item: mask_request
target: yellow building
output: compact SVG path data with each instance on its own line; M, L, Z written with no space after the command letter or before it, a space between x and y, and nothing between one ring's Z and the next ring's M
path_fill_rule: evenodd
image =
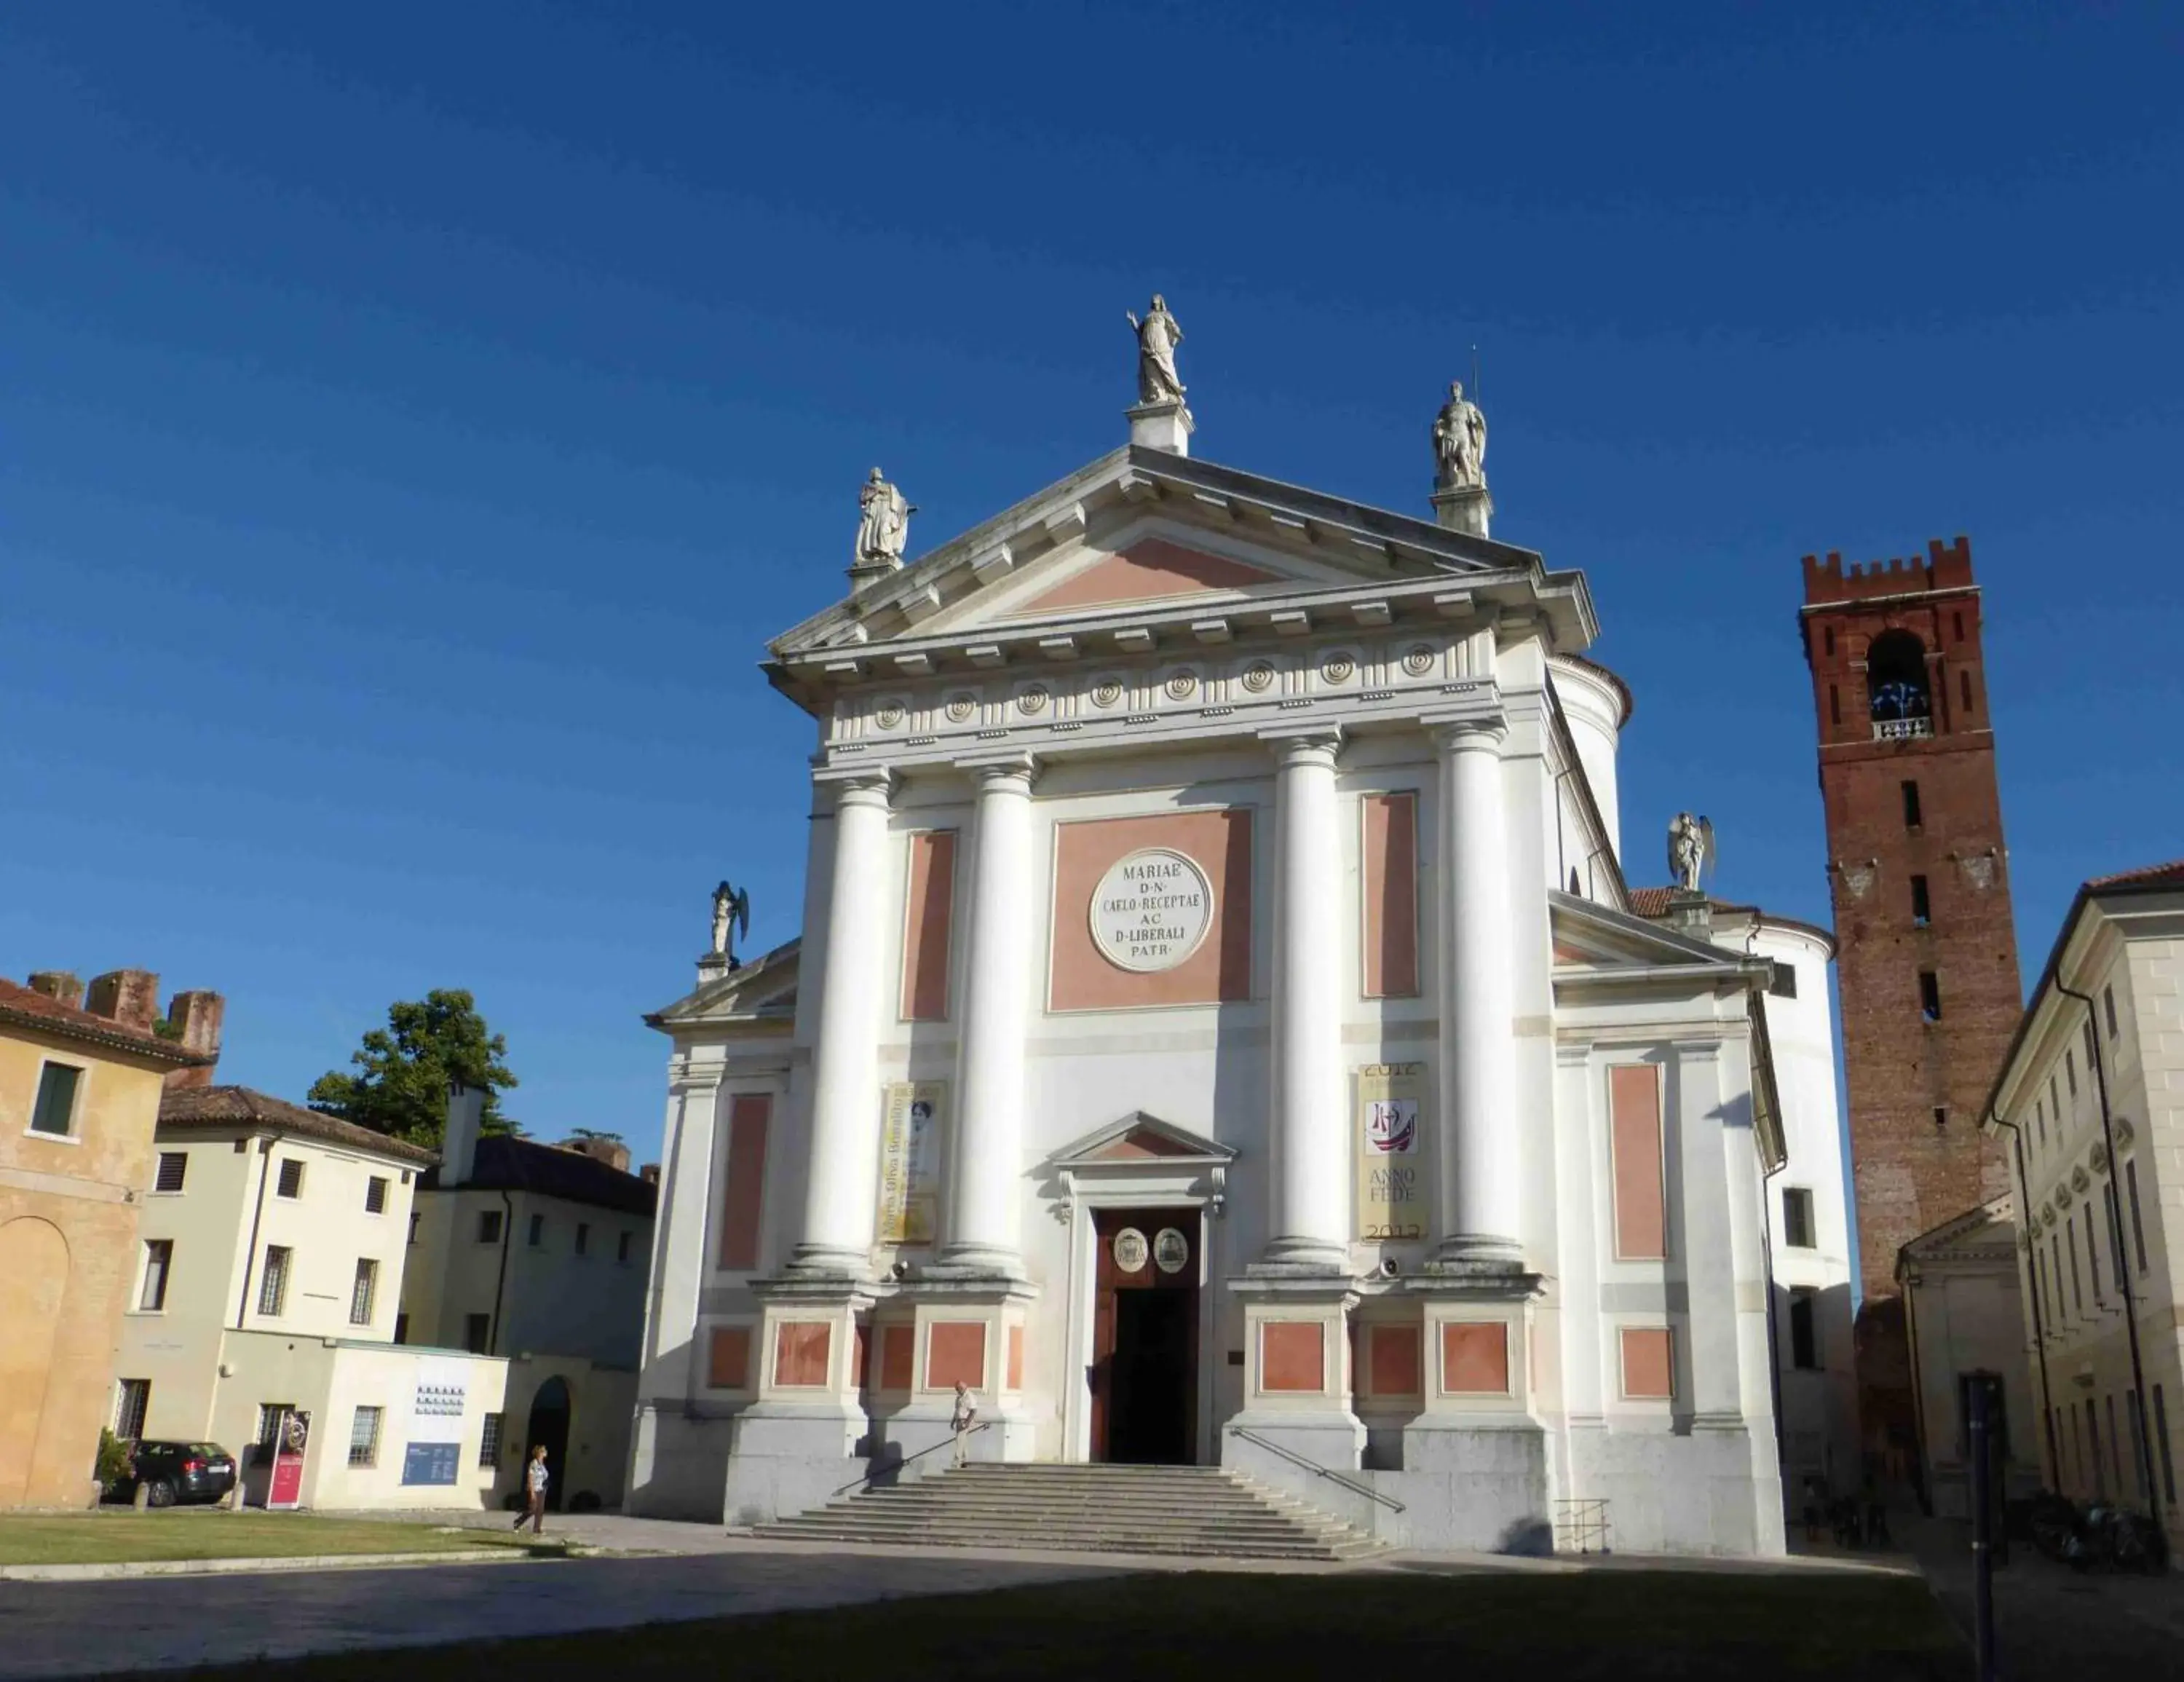
M167 1078L188 1078L213 1064L220 1008L215 994L179 994L170 1007L178 1039L156 1033L158 977L126 969L97 977L87 998L72 975L35 975L29 988L0 979L0 1507L86 1507L96 1499L93 1473L100 1428L110 1423L115 1355L124 1307L137 1274L139 1211L150 1183L155 1123Z

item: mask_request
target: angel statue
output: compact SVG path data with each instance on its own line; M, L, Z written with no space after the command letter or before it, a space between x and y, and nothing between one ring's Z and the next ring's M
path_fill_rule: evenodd
M1168 311L1162 295L1155 292L1144 320L1126 309L1126 318L1139 339L1139 391L1140 404L1183 403L1185 391L1177 370L1173 353L1184 337L1178 321Z
M872 467L860 495L861 517L855 543L855 561L861 565L883 565L892 567L900 566L906 543L909 516L918 510L906 502L898 487L885 480L880 467Z
M749 913L748 889L736 889L725 879L717 886L712 896L711 951L714 955L726 958L730 969L740 966L733 952L733 939L739 935L747 938Z
M1482 410L1474 403L1465 398L1461 383L1451 382L1449 399L1436 416L1432 431L1436 459L1436 487L1442 490L1484 486L1484 464L1487 431Z
M1669 869L1677 889L1685 894L1699 894L1702 872L1713 867L1715 858L1715 840L1709 819L1680 811L1669 827L1668 849Z

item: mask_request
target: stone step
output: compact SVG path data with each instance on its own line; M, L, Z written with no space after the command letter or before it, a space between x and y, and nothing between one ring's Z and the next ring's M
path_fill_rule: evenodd
M1059 1532L974 1527L924 1527L883 1529L861 1524L820 1524L796 1520L756 1528L753 1534L768 1539L827 1541L863 1546L986 1547L994 1549L1150 1553L1195 1556L1329 1559L1361 1557L1381 1551L1380 1545L1355 1534L1335 1538L1234 1536L1220 1534L1181 1534L1148 1530Z

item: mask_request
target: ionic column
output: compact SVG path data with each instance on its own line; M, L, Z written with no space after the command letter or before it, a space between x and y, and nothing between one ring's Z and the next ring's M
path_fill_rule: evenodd
M1015 1278L1024 1272L1017 1239L1024 1079L1024 1044L1032 983L1028 964L1036 920L1031 791L1033 761L1026 755L971 768L977 790L970 915L955 1116L952 1128L942 1263Z
M1273 1085L1270 1139L1272 1200L1268 1262L1340 1270L1346 1264L1350 1234L1348 1114L1341 1064L1340 1020L1342 872L1334 770L1340 732L1320 730L1273 738L1278 756Z
M870 956L883 945L889 817L887 773L877 771L848 777L838 785L827 951L817 1016L808 1181L803 1234L788 1265L795 1271L862 1276L868 1269L873 1235L881 1103L877 1078L876 1049L883 985L879 966Z
M1502 749L1507 729L1498 719L1445 725L1435 733L1440 766L1439 853L1440 989L1438 1169L1440 1253L1445 1259L1518 1261L1519 1127L1514 1103L1511 926Z

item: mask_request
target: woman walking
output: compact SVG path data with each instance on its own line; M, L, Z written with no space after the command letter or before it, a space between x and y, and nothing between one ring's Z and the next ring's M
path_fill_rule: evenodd
M527 1519L532 1523L534 1534L542 1534L546 1499L550 1477L547 1462L548 1451L543 1444L534 1445L526 1469L526 1485L527 1492L527 1506L516 1518L513 1529L520 1531Z

